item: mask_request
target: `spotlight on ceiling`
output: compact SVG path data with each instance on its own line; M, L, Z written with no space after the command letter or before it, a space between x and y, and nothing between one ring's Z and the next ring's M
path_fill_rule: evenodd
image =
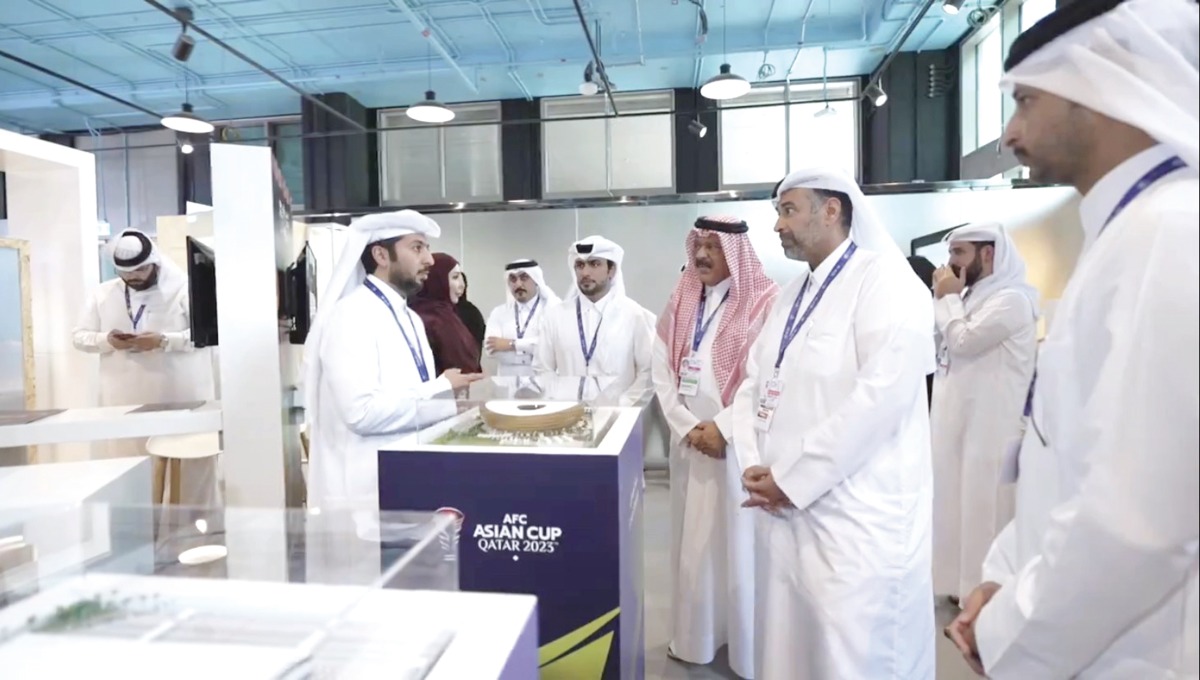
M180 149L181 153L185 154L190 154L194 152L194 146L189 142L184 142L180 144Z
M161 124L165 127L180 132L192 134L209 134L215 129L213 124L195 115L191 103L184 102L179 113L166 116L161 119Z
M879 83L872 83L863 93L875 107L882 107L888 101L888 96Z
M746 94L751 88L750 83L742 77L732 73L730 64L726 63L720 66L719 74L710 79L702 85L700 92L702 96L714 100L725 100L738 98Z
M958 15L963 4L963 0L943 0L942 8L945 13L951 15Z
M698 120L694 119L688 123L688 128L689 132L699 138L704 138L707 132L707 127Z
M449 122L455 118L455 112L437 101L434 91L430 90L425 92L425 98L422 102L412 105L406 109L406 114L409 118L418 122L437 124Z
M599 91L599 85L592 80L589 77L580 84L579 89L580 94L584 96L591 96L597 94Z
M191 9L187 7L179 7L174 10L174 16L180 21L181 27L181 32L174 44L171 51L172 55L177 61L186 62L190 59L196 45L196 40L187 34L188 23L194 19L194 15Z
M172 55L177 61L186 62L190 59L196 44L195 39L185 33L181 33L177 38L172 48Z

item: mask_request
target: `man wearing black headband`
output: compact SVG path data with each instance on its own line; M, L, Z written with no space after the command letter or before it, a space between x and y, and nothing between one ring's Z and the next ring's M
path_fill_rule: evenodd
M560 299L546 283L542 269L536 261L529 259L511 261L505 268L506 302L496 307L489 315L485 335L485 351L498 362L497 376L531 376L534 372L532 364L540 333L540 325L546 311L558 303Z
M142 231L127 229L111 241L110 252L118 277L101 283L86 300L84 310L73 332L73 344L78 350L100 355L100 404L105 406L130 405L207 400L214 398L211 356L207 350L195 350L190 339L190 311L186 278L176 265L162 256L156 245ZM186 505L210 505L218 503L215 458L182 460L180 502ZM107 443L107 453L113 457L145 455L145 439L124 439Z
M1196 678L1199 670L1200 522L1200 397L1200 296L1196 282L1200 261L1200 183L1196 174L1200 141L1197 100L1200 11L1188 0L1088 0L1065 5L1020 36L1012 46L1001 85L1010 89L1017 105L1003 139L1036 180L1068 183L1080 191L1084 247L1041 348L1025 407L1029 423L1011 466L1018 476L1016 517L993 543L983 569L984 584L971 593L948 632L977 670L996 680L1050 678Z

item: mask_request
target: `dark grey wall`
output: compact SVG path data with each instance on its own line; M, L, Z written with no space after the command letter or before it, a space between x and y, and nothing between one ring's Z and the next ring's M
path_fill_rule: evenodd
M890 99L879 109L864 100L862 135L863 184L873 184L918 181L949 181L959 179L960 139L959 52L957 47L931 52L898 54L882 78L882 85Z
M303 100L301 112L302 131L304 135L303 150L305 205L308 211L336 211L367 207L378 204L377 197L373 202L371 169L378 166L373 159L374 135L361 133L320 136L325 133L351 130L351 126L308 101ZM315 95L326 104L368 129L376 128L374 113L345 92Z

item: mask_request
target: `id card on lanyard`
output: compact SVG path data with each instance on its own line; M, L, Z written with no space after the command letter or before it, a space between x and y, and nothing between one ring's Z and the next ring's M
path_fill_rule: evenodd
M128 316L132 325L132 329L134 333L138 332L138 328L146 309L145 303L141 304L135 314L132 308L130 288L125 284L124 292L125 304Z
M729 297L731 291L727 291L712 313L705 321L704 316L707 299L707 289L702 289L695 322L695 326L691 346L691 353L682 359L679 369L679 376L678 393L682 396L694 397L698 395L701 376L705 367L705 361L698 356L699 348L714 319Z
M598 322L592 336L590 346L586 343L584 327L582 317L582 310L580 298L576 298L576 313L580 347L585 361L585 366L590 369L591 362L597 348L598 334L603 321L603 314Z
M422 382L429 382L430 374L424 356L419 334L411 317L411 313L406 307L405 312L416 338L416 344L415 348L408 333L399 319L394 307L381 290L368 279L364 281L364 285L383 302L391 314L397 326L400 330L409 349Z
M1099 230L1099 234L1103 234L1110 224L1141 194L1162 178L1177 170L1188 166L1179 156L1172 156L1153 167L1128 189L1115 206ZM1049 440L1042 431L1035 413L1036 388L1038 383L1038 372L1035 368L1024 405L1023 414L1025 420L1034 431L1043 446L1049 446ZM1022 441L1017 441L1007 453L1005 481L1015 481L1019 476L1019 457Z
M528 330L533 317L537 310L541 300L541 295L539 294L526 318L524 326L522 326L519 313L520 304L514 301L514 318L516 326L516 331L517 339L524 339L525 335Z
M840 274L857 249L856 243L851 242L818 289L801 316L800 305L812 282L812 273L806 280L792 306L783 331L772 378L767 381L759 400L756 416L756 429L761 432L769 431L784 388L784 383L780 374L783 360L790 345L799 334L801 329L817 307L831 284Z

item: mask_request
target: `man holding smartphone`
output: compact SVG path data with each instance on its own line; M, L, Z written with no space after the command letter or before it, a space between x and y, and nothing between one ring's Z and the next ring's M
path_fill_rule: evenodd
M112 240L110 251L118 277L101 283L86 299L82 315L73 332L73 345L81 351L100 354L100 402L104 407L209 400L214 397L213 368L208 350L195 350L190 337L190 309L185 275L176 265L163 257L154 243L143 232L129 228ZM210 505L218 503L215 458L182 461L180 502L185 505ZM107 442L108 457L145 455L145 439L126 439Z

